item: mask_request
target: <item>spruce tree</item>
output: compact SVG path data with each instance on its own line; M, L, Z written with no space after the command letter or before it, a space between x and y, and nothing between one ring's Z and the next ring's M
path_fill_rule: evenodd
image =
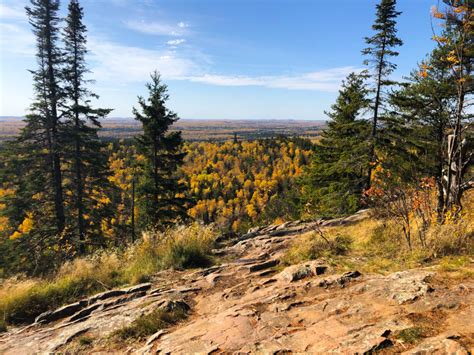
M327 129L323 131L321 140L314 149L313 160L301 181L303 185L303 201L309 208L310 212L322 216L346 215L355 212L360 206L361 195L364 188L368 162L368 148L367 139L369 135L369 125L367 121L361 118L361 114L368 108L369 102L367 97L368 91L364 81L366 76L351 73L343 84L336 102L332 107L331 112L327 113L330 119Z
M395 113L391 115L384 130L384 139L381 145L385 153L387 167L405 182L418 184L420 178L427 177L434 177L437 186L438 204L437 208L438 220L442 220L445 201L443 181L443 176L447 163L447 135L453 125L453 114L455 110L454 100L456 93L454 82L449 69L445 65L445 58L448 51L444 48L438 46L427 59L419 65L418 69L413 71L405 84L398 90L392 93L390 101Z
M106 211L104 204L98 205L97 200L103 197L105 187L108 185L107 180L108 169L106 156L103 152L103 146L99 139L97 132L101 126L99 119L104 117L112 110L106 109L95 109L91 107L90 99L99 97L88 90L85 76L88 72L85 57L87 53L86 27L83 23L83 10L78 0L71 0L68 7L68 15L65 21L66 25L63 32L64 50L64 68L65 96L67 100L65 104L65 112L67 132L67 158L71 160L72 174L68 188L71 192L73 202L71 227L78 239L80 253L84 253L86 249L86 235L97 236L100 232L101 219ZM88 222L84 220L88 215Z
M35 101L31 107L31 112L26 119L26 126L21 134L20 141L31 145L30 154L39 154L31 159L33 171L38 175L42 176L46 173L45 168L49 172L50 176L44 180L47 188L52 193L46 199L52 199L54 203L56 233L62 233L65 226L65 216L63 190L63 180L61 167L62 151L62 125L60 121L59 108L63 100L63 93L60 86L61 74L60 66L62 53L58 47L59 25L60 20L58 16L59 0L31 0L31 6L26 8L29 21L33 28L33 32L36 36L38 69L31 71L33 75L35 94ZM42 159L41 154L47 166L43 166L38 162Z
M186 153L182 150L183 140L180 131L168 132L171 125L178 120L177 115L166 107L166 102L169 98L166 85L162 83L158 72L154 72L151 76L151 82L146 85L149 95L146 100L142 97L138 98L140 110L134 108L135 119L141 122L143 126L143 134L137 137L138 152L143 155L144 159L142 176L138 182L138 189L139 223L142 228L149 228L153 229L165 226L187 216L186 209L188 201L182 194L185 190L185 186L176 175L177 170L182 164Z
M396 69L396 65L390 61L390 57L395 57L400 54L394 49L404 43L397 37L396 19L401 13L396 10L396 0L381 0L376 7L376 20L372 27L375 33L372 37L365 38L368 47L361 52L369 57L364 63L370 66L373 71L372 75L375 86L375 95L373 105L373 110L372 125L370 139L369 156L370 162L367 175L366 188L370 188L372 167L376 159L375 150L377 142L377 131L380 112L383 107L383 88L388 85L392 84L388 79L389 75Z

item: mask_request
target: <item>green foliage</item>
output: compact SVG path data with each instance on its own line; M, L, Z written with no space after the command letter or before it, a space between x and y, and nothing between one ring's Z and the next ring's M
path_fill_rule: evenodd
M366 37L365 41L369 46L361 52L370 58L366 60L366 64L372 64L374 68L374 72L378 75L378 79L382 79L389 75L396 67L396 65L387 61L389 57L397 56L400 54L393 49L404 44L396 35L397 31L396 26L396 18L402 13L397 11L396 10L396 0L381 0L379 4L376 5L376 19L372 27L372 28L375 33L372 37ZM382 82L378 82L376 85L383 84Z
M176 173L179 167L183 164L183 160L186 154L182 149L183 141L180 132L168 132L171 125L178 120L177 115L164 106L169 97L167 93L167 86L161 82L159 72L151 74L151 82L146 85L149 93L147 100L139 96L140 111L134 108L135 119L142 123L144 133L137 138L138 150L144 157L138 188L139 194L140 222L143 229L149 228L153 229L174 223L178 219L183 219L187 217L186 209L190 201L182 196L186 188L184 184L180 182Z
M131 340L129 339L138 340L143 339L153 334L162 329L168 328L176 324L187 317L187 313L183 310L178 308L170 311L168 311L161 309L154 309L151 313L143 315L133 321L131 325L118 329L112 335L122 340Z
M356 211L360 206L361 195L365 185L369 159L368 156L369 148L367 144L367 138L369 134L369 127L367 121L360 119L359 115L368 107L367 92L363 76L351 74L343 84L336 102L332 107L332 111L328 115L331 119L328 124L328 128L323 131L321 140L314 150L313 159L310 166L301 180L303 188L303 201L310 213L322 216L347 215Z
M396 0L380 0L376 7L376 19L372 27L375 34L371 37L366 37L367 48L361 52L368 57L365 61L365 64L370 66L372 70L371 77L373 82L375 94L373 101L373 116L371 124L372 125L369 142L370 145L368 154L369 162L367 169L366 181L365 188L367 189L371 187L372 170L377 161L377 154L376 150L379 144L379 137L378 133L379 125L379 116L383 115L382 110L386 111L384 92L384 88L394 83L387 79L391 73L395 70L396 65L389 61L390 57L395 57L400 54L394 49L404 43L397 37L396 19L401 13L396 10Z
M63 77L64 95L66 99L63 109L65 133L61 149L64 156L65 164L71 165L71 169L65 170L63 183L68 197L67 228L76 238L76 247L78 254L84 254L90 244L103 244L103 234L101 226L101 220L111 213L109 204L101 202L101 198L110 191L110 185L108 179L107 157L104 152L104 144L99 140L98 133L100 126L99 119L103 118L112 110L108 109L95 109L91 107L90 102L91 97L99 97L87 89L88 80L84 77L88 71L85 59L87 52L86 28L83 22L83 10L77 0L71 0L68 7L68 14L65 20L66 25L63 32L64 50L63 57L64 67L62 73Z

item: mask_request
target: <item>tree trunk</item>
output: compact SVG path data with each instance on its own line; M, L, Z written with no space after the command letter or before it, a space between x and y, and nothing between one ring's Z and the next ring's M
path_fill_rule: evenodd
M373 167L372 163L374 163L376 159L375 154L375 149L378 117L378 113L380 105L381 93L383 64L385 48L385 43L384 43L381 51L382 53L378 64L377 81L377 85L375 101L374 106L374 114L373 118L371 135L370 139L369 158L370 159L369 164L367 175L366 189L369 189L371 186L371 176Z
M49 25L51 20L49 11L47 11L46 23L48 24L45 36L46 42L48 79L50 112L51 128L52 167L54 198L57 232L60 233L64 230L65 224L65 219L62 182L61 161L59 151L60 144L59 140L59 136L57 128L58 121L57 106L57 101L56 80L54 72L54 68L51 37L51 29Z

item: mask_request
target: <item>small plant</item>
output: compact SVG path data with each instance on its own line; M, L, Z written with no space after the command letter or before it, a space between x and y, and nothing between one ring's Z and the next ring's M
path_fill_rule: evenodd
M187 312L179 307L170 311L160 309L156 309L150 313L143 315L132 322L131 325L119 329L112 334L114 336L122 340L136 339L142 339L153 334L162 329L168 328L187 317Z
M398 339L405 343L413 344L417 342L422 338L424 337L424 329L419 327L410 327L412 328L407 328L399 331L394 337Z
M94 340L95 339L90 336L84 335L78 338L78 342L80 346L87 347L91 345L93 345L92 344Z

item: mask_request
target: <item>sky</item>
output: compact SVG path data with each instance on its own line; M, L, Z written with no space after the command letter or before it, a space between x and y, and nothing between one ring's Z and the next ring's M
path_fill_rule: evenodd
M101 97L94 106L113 108L112 117L132 117L132 106L137 106L137 95L146 96L145 85L152 71L158 70L169 89L169 107L182 118L207 119L280 119L325 120L325 114L335 99L342 80L351 72L364 68L361 51L365 46L364 37L372 35L371 26L374 20L377 0L81 0L85 15L84 21L88 29L88 64L91 71L90 78L96 81L89 87ZM21 116L25 114L33 98L30 69L35 69L35 41L24 11L27 0L0 0L0 116ZM409 74L433 47L430 11L436 0L398 0L398 10L403 12L398 21L399 37L405 42L398 57L393 60L399 66L393 76L397 80ZM60 14L65 17L68 0L62 0Z

